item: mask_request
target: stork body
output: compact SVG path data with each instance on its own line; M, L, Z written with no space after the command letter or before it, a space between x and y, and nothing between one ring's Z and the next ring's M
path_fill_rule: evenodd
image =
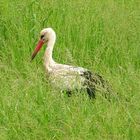
M32 59L33 59L44 43L45 44L47 45L44 56L44 65L49 76L49 79L53 86L67 92L70 95L72 91L76 89L77 90L86 89L87 92L90 97L90 98L95 97L95 90L101 89L108 90L106 87L106 82L102 77L97 74L95 74L84 68L61 64L55 62L52 57L54 45L56 40L56 35L53 29L51 28L46 28L41 31L40 40L37 46L32 55Z

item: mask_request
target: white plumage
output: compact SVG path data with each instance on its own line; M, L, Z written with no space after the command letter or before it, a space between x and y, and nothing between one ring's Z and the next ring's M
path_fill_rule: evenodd
M84 68L80 67L76 67L67 65L60 64L55 62L52 57L53 50L56 39L56 35L53 29L51 28L46 28L42 30L40 34L40 40L37 46L32 55L32 59L33 59L44 43L45 44L47 45L44 56L44 65L48 74L49 74L49 79L50 81L53 85L54 86L62 90L66 90L66 92L71 93L71 91L76 89L77 90L86 89L90 97L94 97L95 90L102 89L108 91L108 89L106 85L106 81L100 76L97 74L92 73L88 70Z

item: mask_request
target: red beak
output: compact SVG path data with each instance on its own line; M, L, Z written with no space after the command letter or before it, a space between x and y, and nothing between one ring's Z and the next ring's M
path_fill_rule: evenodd
M39 51L43 45L44 44L43 40L40 39L32 55L31 60L33 60L36 55Z

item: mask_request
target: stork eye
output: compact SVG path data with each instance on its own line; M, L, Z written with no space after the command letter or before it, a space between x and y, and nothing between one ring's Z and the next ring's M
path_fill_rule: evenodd
M42 36L39 38L43 39L44 35L40 35Z

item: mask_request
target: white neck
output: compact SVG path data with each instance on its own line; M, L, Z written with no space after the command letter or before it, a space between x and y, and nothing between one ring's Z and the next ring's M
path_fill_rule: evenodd
M47 70L49 71L51 65L53 65L55 63L52 57L53 50L56 38L55 34L54 37L53 35L49 41L48 40L46 51L45 49L44 60L44 64Z

